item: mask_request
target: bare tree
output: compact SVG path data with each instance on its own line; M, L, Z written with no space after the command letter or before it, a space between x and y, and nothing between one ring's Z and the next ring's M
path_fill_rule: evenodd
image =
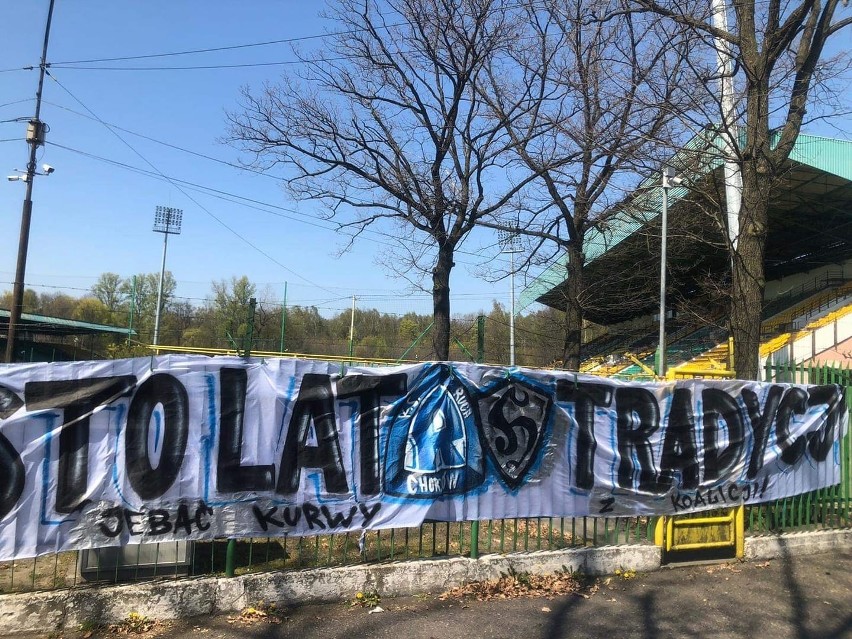
M691 30L695 41L691 64L706 87L700 105L712 104L712 111L696 107L681 114L695 122L712 122L719 141L715 148L740 172L742 184L729 200L728 243L732 264L730 325L735 344L734 361L737 376L754 380L759 372L760 325L765 283L764 256L769 223L768 206L771 192L785 171L785 165L810 109L812 118L825 116L825 97L835 95L829 106L836 105L838 85L831 86L830 77L847 66L824 56L827 43L852 22L852 17L835 18L847 3L836 0L736 0L729 9L722 0L713 8L706 2L674 0L634 0L640 11L651 11ZM720 99L719 81L728 81L734 97L731 105ZM814 100L814 89L820 88L820 104ZM738 215L732 201L741 198Z
M566 282L564 286L565 331L562 360L565 367L576 370L580 365L582 328L585 314L602 299L600 294L619 274L611 273L609 278L592 280L584 277L590 233L595 230L600 240L614 215L627 215L626 195L671 153L677 122L672 115L687 104L690 91L686 78L684 61L688 45L680 29L665 29L662 19L628 13L619 0L527 0L523 5L524 21L530 25L527 40L513 49L516 72L506 72L504 64L492 69L487 98L514 144L514 149L522 162L540 178L541 189L537 207L525 206L525 219L516 223L521 232L536 239L540 252L550 245L566 255ZM622 288L647 304L647 289ZM623 296L618 303L626 306L632 303ZM506 221L497 220L494 226L505 227Z
M510 20L506 0L337 0L332 13L336 29L321 57L303 56L300 70L259 94L244 90L243 112L230 115L232 139L254 155L259 164L282 164L289 172L288 185L296 197L321 201L335 217L358 233L376 222L397 223L399 272L418 266L431 274L434 318L433 343L435 358L448 359L450 326L450 277L456 250L480 219L498 212L522 192L532 178L528 169L521 173L509 166L505 157L509 141L504 129L490 115L477 88L489 59L515 43L518 26Z

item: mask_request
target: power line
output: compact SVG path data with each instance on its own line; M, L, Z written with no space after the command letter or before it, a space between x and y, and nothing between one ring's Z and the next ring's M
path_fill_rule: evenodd
M260 170L244 166L225 160L157 139L147 135L134 131L128 129L115 124L104 122L109 127L169 148L176 150L226 166L249 172L278 181L282 181L282 178ZM91 116L61 105L44 100L45 103L78 116L97 122L98 120Z
M1 104L0 103L0 108L18 104L28 102L34 101L36 99L34 98L26 98L18 100L9 102Z
M256 210L285 219L325 230L333 231L351 239L358 238L385 246L391 246L390 242L363 236L368 234L390 239L396 243L407 242L430 248L433 244L411 238L403 238L373 229L366 229L360 234L347 233L334 223L323 225L313 216L285 207L169 176L157 171L151 171L54 142L46 141L46 144L146 176L172 183L183 184L190 190L206 194L210 197ZM481 258L482 254L457 249L455 253ZM458 263L474 265L474 263L458 259ZM266 207L285 212L281 213L260 207ZM307 219L296 218L284 213L300 216ZM106 127L111 126L103 122Z
M169 66L158 66L144 67L140 66L128 67L88 66L66 65L53 64L49 65L51 69L57 68L63 70L123 71L173 71L206 70L238 69L277 66L287 66L305 64L304 60L287 60L283 61L248 63L207 65ZM348 59L344 56L332 58L323 58L310 61L314 63L322 63L338 61Z
M288 272L322 290L326 289L305 277L296 271L291 269L257 246L233 229L202 205L177 183L164 174L152 163L110 127L50 73L47 74L71 97L110 131L116 137L135 154L147 164L158 174L170 183L210 217L236 237L262 255Z
M340 31L281 39L199 49L195 49L172 52L165 52L130 56L64 61L57 62L52 64L58 65L124 61L181 56L250 48L283 44L289 44L344 35L352 35L366 31L366 29L357 29L355 30ZM404 26L404 22L386 25L382 28L386 29Z

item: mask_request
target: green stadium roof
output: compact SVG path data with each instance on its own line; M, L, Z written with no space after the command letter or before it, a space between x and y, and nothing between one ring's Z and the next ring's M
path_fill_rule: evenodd
M852 203L852 142L803 134L798 137L788 161L796 176L786 185L790 193L800 197L811 197L809 205L814 206L819 197L829 192L839 201ZM657 219L661 213L661 189L654 187L659 178L649 178L638 187L630 211L617 213L608 221L605 230L592 229L587 233L584 244L587 265L602 257L647 224ZM567 255L563 254L520 293L519 309L523 310L536 301L547 303L547 297L565 283ZM696 157L696 151L711 146L704 136L696 136L670 163L676 167L686 164L685 157ZM706 158L706 163L699 172L693 171L692 179L709 174L721 167L722 161L717 153ZM780 275L788 274L795 267L791 263L801 256L778 255L776 262L788 264L786 270L780 267L775 270ZM670 207L689 193L686 187L675 187L668 190ZM842 255L844 259L852 255L852 242L842 238L842 251L836 250L830 255L823 251L826 257ZM800 227L774 238L774 245L783 245L785 237L793 237L798 241L802 233ZM782 202L777 209L796 217L798 213L790 202ZM823 185L818 184L814 174L839 178ZM806 271L811 262L803 261L800 265ZM771 204L770 218L776 217ZM798 216L799 227L802 218ZM852 212L848 207L846 213Z

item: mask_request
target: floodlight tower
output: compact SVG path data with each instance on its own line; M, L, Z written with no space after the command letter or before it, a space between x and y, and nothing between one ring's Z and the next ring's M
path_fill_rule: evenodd
M164 244L160 277L159 282L153 339L152 342L155 347L159 342L159 329L161 314L163 287L167 252L168 236L171 234L179 235L181 233L182 219L182 210L170 207L156 206L153 231L164 234Z
M498 230L498 238L501 248L501 254L505 253L510 255L510 293L511 297L510 310L510 366L515 366L515 289L514 276L515 272L514 259L514 254L522 251L518 241L520 236L516 230L501 230Z
M675 170L670 167L664 167L661 176L662 200L661 223L661 247L660 270L660 290L659 311L660 317L658 347L656 356L657 372L658 377L664 377L666 373L666 339L665 335L666 327L666 278L667 256L668 196L669 188L682 184L683 179L675 174Z

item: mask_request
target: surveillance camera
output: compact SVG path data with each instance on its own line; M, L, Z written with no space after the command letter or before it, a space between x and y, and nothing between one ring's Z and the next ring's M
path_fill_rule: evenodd
M20 176L16 175L9 175L8 177L7 175L7 180L11 182L12 181L16 181L20 179Z
M52 174L55 170L55 168L48 164L43 164L42 167L44 172L48 175Z

